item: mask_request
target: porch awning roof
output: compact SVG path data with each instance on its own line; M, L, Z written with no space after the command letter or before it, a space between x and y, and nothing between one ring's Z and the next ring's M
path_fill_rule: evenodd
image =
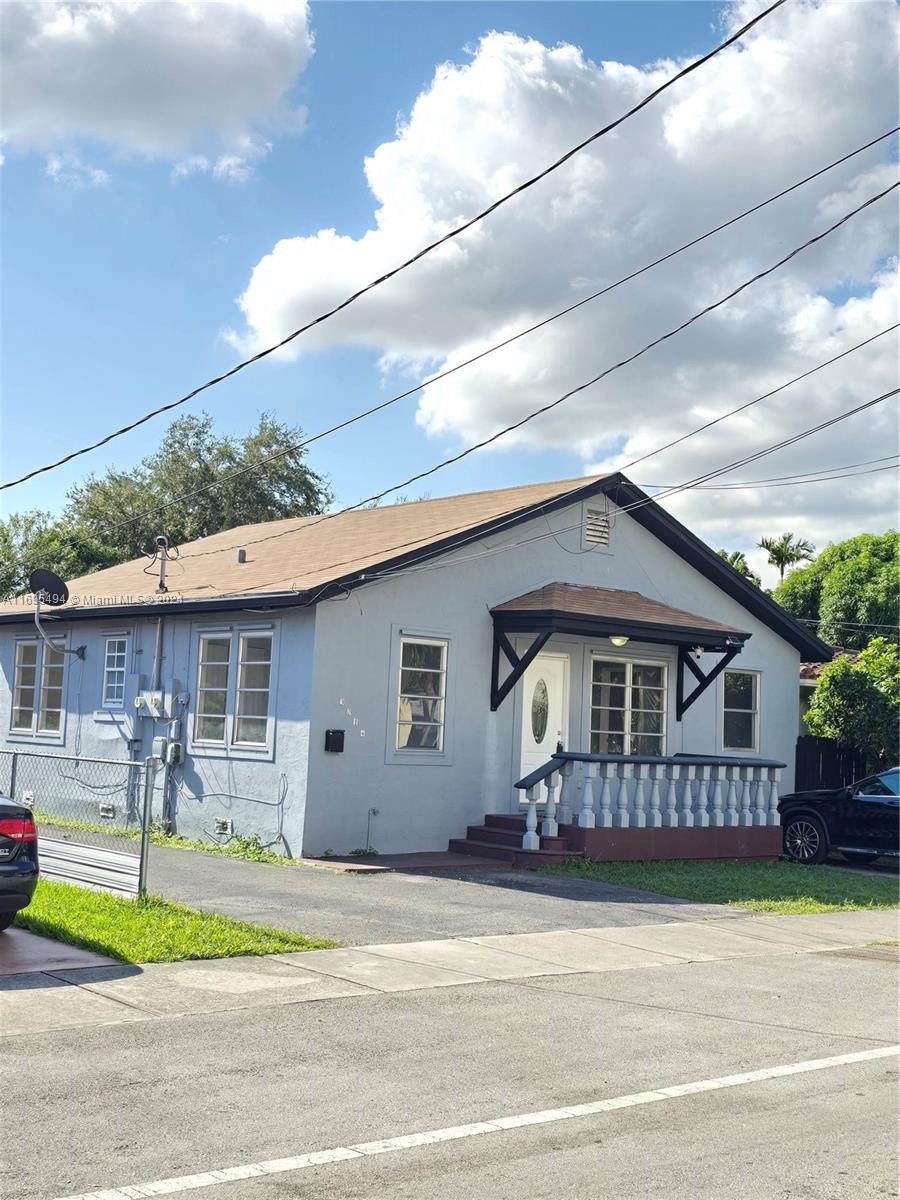
M518 631L567 633L585 636L622 636L645 642L720 650L739 648L751 634L707 617L675 608L635 592L556 582L497 605L491 611L496 629L505 633Z

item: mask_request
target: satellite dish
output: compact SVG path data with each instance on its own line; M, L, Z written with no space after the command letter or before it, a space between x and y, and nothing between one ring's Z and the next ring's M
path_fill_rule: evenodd
M29 589L41 602L51 607L58 607L63 605L68 601L69 591L66 583L50 570L38 568L29 575Z

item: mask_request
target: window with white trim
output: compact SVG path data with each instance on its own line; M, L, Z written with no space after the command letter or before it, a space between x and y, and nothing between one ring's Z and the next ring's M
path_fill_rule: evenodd
M102 707L106 709L120 709L124 707L125 695L125 686L128 640L125 636L106 637L105 646L102 699Z
M269 631L236 631L201 633L199 641L197 695L193 742L225 747L229 746L264 747L268 745L270 722L270 698L273 656L273 634Z
M724 671L723 676L723 748L730 750L756 751L758 747L759 690L759 676L756 672L736 671Z
M397 751L426 751L442 752L444 748L447 659L448 642L441 640L401 637L401 645L396 742Z
M592 663L590 749L594 754L661 755L665 754L666 690L666 668L664 664L594 658Z
M61 730L65 656L60 642L50 646L42 642L22 640L16 643L11 730L20 733L41 733L58 734Z

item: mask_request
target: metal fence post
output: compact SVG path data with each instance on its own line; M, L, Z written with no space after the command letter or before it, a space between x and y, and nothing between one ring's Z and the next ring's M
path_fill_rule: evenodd
M152 755L145 759L144 766L145 771L142 813L139 876L138 889L138 898L144 896L146 892L149 849L149 836L152 813L152 801L154 788L156 760Z
M11 757L9 793L10 799L14 801L16 794L16 782L18 758L18 753L13 751Z

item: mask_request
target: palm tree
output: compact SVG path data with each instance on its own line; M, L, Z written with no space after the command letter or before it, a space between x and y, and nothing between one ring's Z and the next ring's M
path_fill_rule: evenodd
M752 570L747 561L745 553L739 550L731 551L720 549L716 552L722 559L746 579L757 587L761 586L761 580Z
M815 545L801 538L797 538L792 532L786 532L777 537L763 537L757 545L768 552L768 562L779 569L780 581L783 582L786 568L803 561L812 561L815 551Z

